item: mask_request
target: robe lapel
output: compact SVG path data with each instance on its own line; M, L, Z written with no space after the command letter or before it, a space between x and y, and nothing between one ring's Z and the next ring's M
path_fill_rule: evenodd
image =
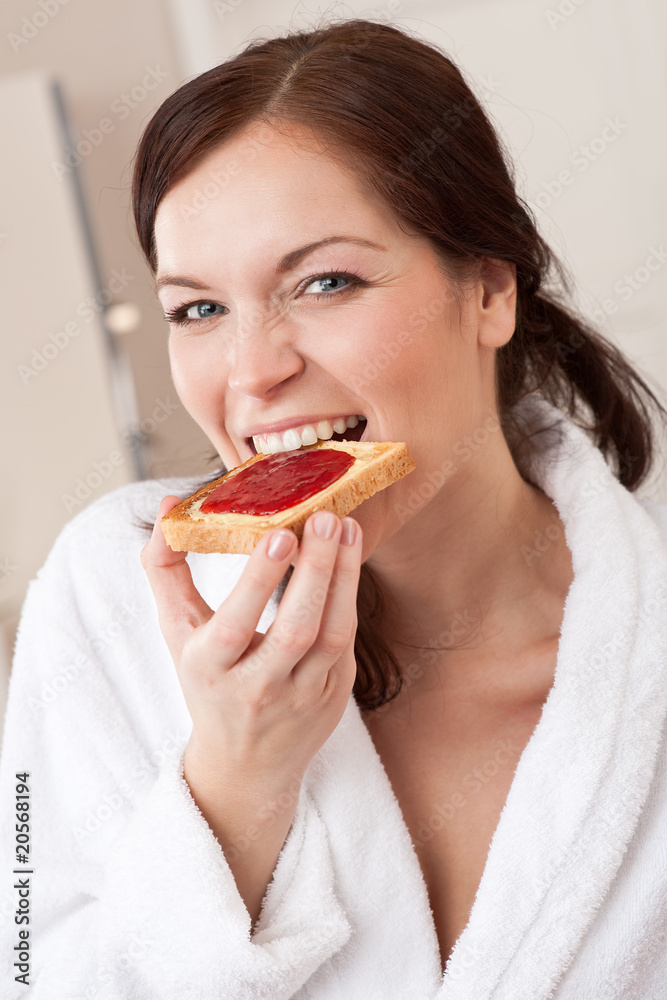
M521 758L492 843L470 920L452 955L438 1000L513 1000L520 995L540 1000L551 996L576 953L617 872L647 796L667 707L664 666L667 649L667 548L658 528L633 496L618 483L586 435L542 400L532 409L532 421L545 417L560 422L562 438L546 449L534 475L559 509L573 557L574 579L566 601L554 683L539 723Z
M363 990L364 1000L386 1000L390 998L434 998L442 977L437 939L424 879L405 821L385 770L364 723L355 700L351 697L339 725L311 762L305 781L330 834L330 845L336 873L336 891L354 931L348 946L352 968L375 970ZM349 992L341 992L341 998L350 996Z
M552 996L579 947L618 870L648 792L667 708L663 668L667 651L667 548L658 528L632 495L620 486L587 436L545 401L529 397L520 411L532 427L545 422L555 426L543 435L543 449L532 475L558 507L573 557L574 579L565 604L554 683L536 728L521 757L494 836L470 918L453 951L443 979L439 964L437 939L426 887L404 818L355 700L351 698L341 723L311 763L312 792L329 830L344 906L354 927L354 947L376 957L378 969L387 970L387 996L448 1000L544 1000Z

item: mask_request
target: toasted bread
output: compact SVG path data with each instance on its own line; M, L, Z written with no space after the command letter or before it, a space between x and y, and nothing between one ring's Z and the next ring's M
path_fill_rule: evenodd
M348 452L354 459L353 464L332 484L299 503L269 515L241 513L201 513L200 507L211 493L224 482L228 481L250 466L269 456L258 454L202 488L176 506L161 519L161 526L167 542L174 551L182 551L250 554L264 534L275 528L287 528L301 538L307 518L317 510L330 510L342 518L366 500L413 470L415 466L405 443L393 442L330 441L321 441L299 450L304 451L331 449Z

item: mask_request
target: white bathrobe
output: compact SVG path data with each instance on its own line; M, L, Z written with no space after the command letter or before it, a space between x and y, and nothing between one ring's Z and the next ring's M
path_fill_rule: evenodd
M64 1000L505 1000L661 1000L667 997L667 760L664 726L667 709L667 507L639 500L619 485L588 438L567 419L543 438L534 477L558 507L573 556L574 578L565 606L554 685L518 766L492 842L472 913L443 974L427 891L406 824L353 697L333 734L312 761L298 795L297 812L274 872L255 933L220 846L196 806L182 777L182 758L192 725L138 555L148 537L132 526L131 517L155 518L159 501L166 493L189 494L194 479L136 483L101 497L67 524L29 590L20 625L9 695L1 770L0 963L1 997ZM30 772L30 993L16 980L18 883L28 878L15 861L14 775ZM217 607L238 578L248 557L188 554L196 586L212 607ZM559 420L557 411L533 397L521 411L530 422ZM533 558L549 559L549 537L537 538ZM265 632L277 609L272 598L259 626Z

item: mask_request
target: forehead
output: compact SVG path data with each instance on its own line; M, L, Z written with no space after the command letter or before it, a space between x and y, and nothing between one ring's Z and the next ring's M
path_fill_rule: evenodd
M269 248L282 251L287 243L295 239L304 242L320 239L331 231L346 231L387 236L397 228L392 211L376 193L370 190L353 171L335 158L311 133L277 131L262 125L239 134L216 149L167 192L158 208L155 224L155 238L161 268L175 265L184 255L197 250L201 256L222 240L232 239L239 249L259 240Z

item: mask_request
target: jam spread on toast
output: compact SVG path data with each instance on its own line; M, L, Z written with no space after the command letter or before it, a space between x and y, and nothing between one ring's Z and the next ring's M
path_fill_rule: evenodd
M209 494L200 507L201 513L240 513L263 516L277 513L304 501L333 484L348 470L356 459L348 452L329 449L280 452L265 456L224 481Z

